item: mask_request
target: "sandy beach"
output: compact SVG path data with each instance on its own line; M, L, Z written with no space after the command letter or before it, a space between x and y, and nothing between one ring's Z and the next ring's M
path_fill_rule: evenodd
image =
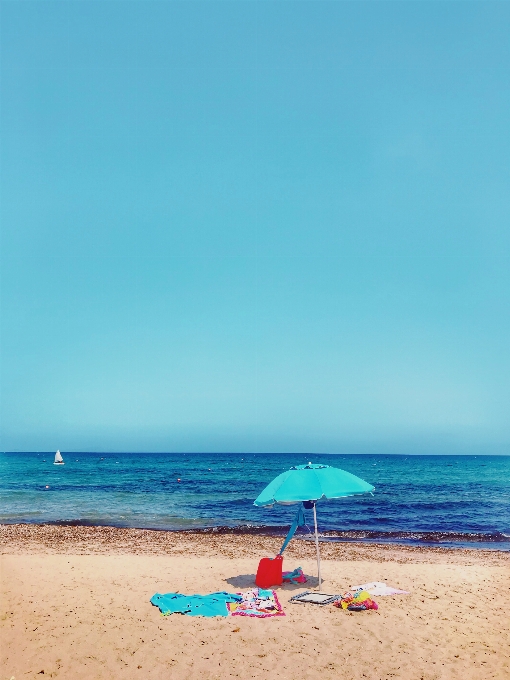
M408 596L378 597L379 611L348 613L332 606L294 605L288 599L303 588L316 586L313 543L294 540L285 553L284 570L300 566L312 576L304 586L287 585L276 589L287 616L260 620L245 617L207 618L174 615L165 617L148 601L155 592L207 593L222 590L234 592L251 588L259 558L274 555L282 542L277 538L257 535L178 533L126 529L21 525L1 525L1 680L45 677L74 678L325 678L366 679L510 678L510 617L507 610L510 591L510 564L507 552L407 547L347 543L322 545L324 592L340 593L357 583L379 580L411 592Z

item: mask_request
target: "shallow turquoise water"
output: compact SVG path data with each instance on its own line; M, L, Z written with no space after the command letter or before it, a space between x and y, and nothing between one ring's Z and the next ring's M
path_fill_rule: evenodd
M139 454L63 453L65 466L54 466L52 453L0 453L0 522L64 522L164 529L181 529L224 526L236 527L250 525L258 530L283 531L294 515L294 508L279 506L269 509L254 508L253 501L265 485L281 472L296 464L311 462L333 465L358 475L376 487L375 495L320 502L317 510L321 532L336 532L336 539L360 538L366 540L441 543L510 549L510 456L392 456L269 454Z

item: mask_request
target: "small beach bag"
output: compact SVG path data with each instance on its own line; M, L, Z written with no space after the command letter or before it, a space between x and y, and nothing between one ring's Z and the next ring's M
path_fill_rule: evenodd
M264 589L277 585L282 585L282 575L283 555L278 555L274 558L264 558L260 560L256 576L255 582L258 587Z

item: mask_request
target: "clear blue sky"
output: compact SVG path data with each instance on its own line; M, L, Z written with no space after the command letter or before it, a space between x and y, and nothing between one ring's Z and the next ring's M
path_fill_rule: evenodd
M415 453L510 453L510 2L9 2L1 1L1 450L285 451Z

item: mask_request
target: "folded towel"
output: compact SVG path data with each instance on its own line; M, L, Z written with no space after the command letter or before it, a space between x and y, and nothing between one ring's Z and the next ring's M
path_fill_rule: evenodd
M373 582L356 586L352 586L351 590L356 591L363 590L374 596L388 596L400 594L410 594L408 591L402 590L388 586L383 582Z
M282 573L283 582L291 583L305 583L307 580L300 566L293 571L287 571Z

